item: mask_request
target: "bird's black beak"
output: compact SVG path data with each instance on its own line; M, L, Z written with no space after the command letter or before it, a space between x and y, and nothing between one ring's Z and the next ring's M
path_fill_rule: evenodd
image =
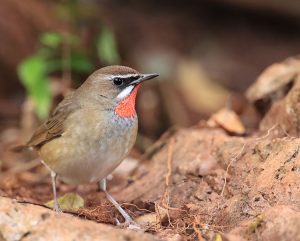
M157 74L155 73L153 74L142 74L139 79L136 80L131 83L132 84L138 84L147 80L153 79L154 78L160 75Z

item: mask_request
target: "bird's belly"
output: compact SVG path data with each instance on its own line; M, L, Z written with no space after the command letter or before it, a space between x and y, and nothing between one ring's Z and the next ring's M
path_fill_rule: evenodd
M137 132L137 123L132 122L120 123L118 122L115 124L111 121L115 125L109 125L113 128L106 128L105 131L99 131L96 126L93 131L98 134L91 138L91 133L87 133L83 131L72 130L72 135L68 135L68 133L59 138L53 140L42 147L40 151L40 156L53 171L57 173L64 182L77 184L98 181L104 178L114 170L124 159L132 147L135 141Z
M98 181L104 178L116 168L121 162L125 158L126 152L124 151L120 152L116 152L113 150L107 149L107 152L103 152L100 147L99 150L88 151L74 158L70 159L54 171L56 171L62 180L68 183L72 183L77 184Z

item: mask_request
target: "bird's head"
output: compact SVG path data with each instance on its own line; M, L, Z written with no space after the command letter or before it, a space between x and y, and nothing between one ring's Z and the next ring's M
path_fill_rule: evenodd
M98 100L104 105L108 108L112 108L116 114L122 117L133 117L135 114L135 103L137 92L142 82L154 78L158 76L158 74L142 74L135 70L131 68L124 66L112 65L114 66L108 66L100 69L91 74L87 80L78 90L78 92L83 92L91 98Z

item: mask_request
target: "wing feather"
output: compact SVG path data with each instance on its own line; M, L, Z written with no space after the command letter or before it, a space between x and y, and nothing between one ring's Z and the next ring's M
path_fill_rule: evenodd
M27 146L36 147L34 148L39 148L44 144L47 142L51 141L51 140L60 136L64 133L65 129L64 123L67 117L75 110L81 107L74 101L73 97L73 93L71 93L65 97L60 103L46 122L44 123L39 127L37 129L29 141L28 140Z

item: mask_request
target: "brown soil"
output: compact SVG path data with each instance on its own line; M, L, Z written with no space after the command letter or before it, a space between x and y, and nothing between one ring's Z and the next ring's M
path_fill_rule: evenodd
M300 224L299 214L300 204L300 160L298 156L300 145L299 138L283 137L282 132L275 128L264 138L245 138L228 136L223 130L196 127L189 129L182 129L176 132L152 158L140 166L129 183L124 177L111 184L113 193L117 199L130 204L123 205L132 215L138 217L152 213L156 213L158 224L153 223L148 227L150 232L164 239L166 230L173 235L179 234L186 239L195 240L200 234L204 239L211 240L219 232L230 240L234 237L241 237L247 240L258 240L263 237L267 240L280 240L288 235L293 238L295 234L287 229L292 229L289 222L284 221L288 215L299 221L292 224L297 228ZM5 196L34 203L43 203L52 198L51 187L49 178L37 173L34 169L17 175L6 177L1 184L1 191ZM98 192L96 184L79 187L77 191L85 198L86 207L73 214L99 222L114 224L115 217L121 219L118 214L109 204L102 193ZM59 195L77 189L62 183L59 186ZM282 233L278 233L277 229L282 229ZM273 228L269 225L278 226ZM282 215L282 211L287 214Z
M153 151L144 156L144 160L130 177L126 176L115 176L113 180L109 185L110 192L119 200L136 221L142 224L146 232L159 239L170 240L300 240L300 139L291 135L297 136L297 132L289 132L290 128L283 128L280 121L287 114L283 108L285 101L298 85L297 83L275 103L282 107L271 106L264 119L268 118L269 129L261 127L261 131L244 137L231 135L222 128L210 128L203 124L187 129L179 129L158 141ZM37 166L29 170L3 176L0 186L0 195L23 201L41 205L52 198L50 179L42 167ZM72 191L77 191L85 200L85 207L75 212L70 212L75 216L93 221L115 225L115 218L121 219L120 215L108 202L103 194L98 191L96 183L77 187L59 183L58 187L59 195ZM277 119L269 115L276 115L282 118ZM272 107L277 108L277 113ZM6 173L10 170L7 166ZM270 126L272 118L274 122Z

